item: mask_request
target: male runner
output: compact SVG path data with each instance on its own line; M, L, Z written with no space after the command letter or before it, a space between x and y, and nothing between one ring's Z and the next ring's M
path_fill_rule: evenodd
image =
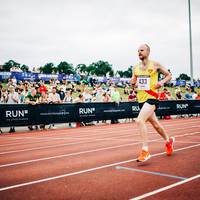
M169 156L172 154L173 150L174 137L169 137L163 127L159 122L155 114L155 111L158 106L159 102L157 99L158 97L157 89L158 89L171 79L171 73L165 68L158 63L154 61L148 59L150 52L150 47L146 44L144 44L139 47L138 51L138 55L141 62L135 65L131 82L133 86L137 88L137 97L139 104L140 109L141 109L139 114L136 120L137 125L142 138L143 144L141 153L137 159L138 162L143 162L148 160L151 156L148 149L148 140L146 122L149 121L155 129L162 137L166 142L166 151ZM164 75L164 79L158 82L158 72L160 72Z

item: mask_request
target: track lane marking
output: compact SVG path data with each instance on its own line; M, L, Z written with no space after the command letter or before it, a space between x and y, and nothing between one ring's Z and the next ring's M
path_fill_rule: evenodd
M187 180L183 180L173 184L169 185L165 187L163 187L159 189L153 191L142 195L140 196L135 197L129 200L138 200L143 199L145 198L156 194L170 189L183 184L199 178L200 178L200 174L198 174L196 175L191 177L186 179Z
M53 159L61 158L66 157L78 155L89 153L105 150L118 148L130 146L139 144L142 142L140 141L136 142L134 142L126 144L114 146L101 148L97 149L84 151L80 152L76 152L68 154L64 154L56 156L54 156L43 158L35 159L24 161L17 162L13 163L11 163L0 165L0 168L7 167L15 165L19 165L24 164L35 162L48 160ZM175 135L175 138L180 137L191 135L199 134L200 132L195 132L197 133L188 133L180 135ZM150 142L164 142L162 141L158 141L163 139L161 138L157 138L155 139L147 141ZM93 142L92 140L91 142Z
M129 141L132 139L117 139L120 138L139 135L141 134L134 134L134 135L130 133L131 134L121 134L121 136L114 137L110 137L98 138L96 139L92 137L84 138L75 138L73 137L57 138L58 141L58 139L61 140L76 139L83 140L90 140L92 141L88 141L72 142L67 144L53 145L38 147L24 149L14 150L2 152L0 152L0 155L15 153L31 151L35 150L39 150L43 149L59 147L67 146L71 145L78 144L90 143L94 141L111 141L109 140L118 141ZM171 129L171 131L174 130L187 130L184 128L174 128L176 129ZM151 131L148 133L153 133L156 131ZM195 132L195 134L198 133L200 133L200 132ZM136 140L134 141L138 141L140 140ZM113 133L113 132L114 131L110 132ZM194 127L189 127L192 128ZM53 140L54 142L54 139Z
M54 156L53 156L42 158L35 159L23 161L11 163L0 165L0 168L9 167L19 165L30 163L42 161L44 161L48 160L61 158L66 157L75 156L90 153L101 151L103 151L111 149L121 148L135 145L143 143L140 141L138 142L134 142L126 144L119 145L107 147L101 148L90 150L78 152L71 153L69 154L65 154ZM156 138L152 140L147 141L150 142L157 142L163 139L161 138ZM185 134L174 136L175 138L179 137L188 136L186 135L191 135L191 133L187 134L187 133ZM192 133L193 135L196 133ZM199 133L198 131L197 135Z
M0 187L0 191L3 191L8 190L25 186L31 185L48 181L53 180L54 180L67 177L81 174L89 172L92 172L101 169L103 169L116 166L117 165L119 165L136 161L136 159L130 159L132 160L127 160L119 162L113 163L110 164L97 167L88 169L75 172L64 174L47 178L37 180L23 183L9 186L1 188ZM196 145L193 145L181 148L174 150L174 152L176 152L184 150L193 148L198 147L200 146L200 144ZM166 154L166 152L162 152L160 153L152 154L152 157L160 156L161 155ZM184 180L185 181L189 179Z
M6 138L8 138L13 140L16 139L14 140L27 139L47 139L54 140L54 138L48 136L40 137L31 136L21 137L16 137L8 135L10 136ZM95 134L84 135L84 137L91 136L91 135L96 136L107 135L107 133L111 133L108 131L104 134ZM126 131L131 130L129 129L133 127L131 125L130 127L126 128L128 127L118 127L123 130L123 128L125 132ZM95 127L95 132L99 132L98 131L102 132L102 130L108 130L108 128L107 128L105 129L97 129L97 127ZM59 132L55 134L64 135L65 137L66 133L67 132L61 132L59 133ZM192 122L188 122L186 128L188 125L189 124L196 124L196 122L190 121ZM174 125L171 125L171 123L168 124L164 126L172 127L170 126L174 127ZM85 133L83 131L87 132L88 134L88 130L81 130L81 133ZM116 128L113 126L111 127L109 127L109 130L110 128L112 133L113 128ZM183 127L181 123L179 125L178 123L178 127L180 125L182 127ZM196 125L195 127L199 127L200 125ZM139 129L135 128L137 129L133 129L137 131ZM71 133L77 132L74 130L73 130L74 132ZM150 124L148 125L151 127L152 127ZM54 136L58 136L56 135L51 135ZM73 136L73 137L77 137L76 136ZM153 128L151 129L154 130ZM77 136L78 137L79 137L81 136ZM44 133L43 131L42 133ZM51 134L50 132L49 134ZM80 134L80 131L79 132Z

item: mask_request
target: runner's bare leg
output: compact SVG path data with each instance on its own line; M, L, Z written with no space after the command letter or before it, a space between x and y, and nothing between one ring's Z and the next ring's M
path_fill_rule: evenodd
M146 151L148 151L148 135L147 131L146 122L149 118L150 117L151 117L155 110L155 105L151 105L147 103L144 103L144 104L141 110L140 111L140 112L137 119L136 118L136 123L139 129L139 133L140 133L142 139L143 145L142 149Z
M160 134L162 138L168 142L169 141L169 137L162 125L160 123L156 116L155 111L148 119L148 120L159 134Z

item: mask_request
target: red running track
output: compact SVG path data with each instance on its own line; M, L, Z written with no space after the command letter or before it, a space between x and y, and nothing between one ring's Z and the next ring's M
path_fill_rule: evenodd
M148 162L141 164L136 163L135 159L140 151L141 145L140 138L135 123L96 126L71 129L48 131L39 131L0 136L0 199L18 199L22 200L33 199L67 199L71 200L82 199L100 200L105 199L166 199L198 199L200 195L200 160L199 156L200 146L200 118L189 118L185 119L160 120L167 131L176 138L175 149L173 156L169 157L165 155L164 142L148 123L150 151L153 156Z

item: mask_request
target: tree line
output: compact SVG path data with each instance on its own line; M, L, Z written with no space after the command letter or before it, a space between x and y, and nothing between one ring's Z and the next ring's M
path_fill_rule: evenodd
M123 71L118 71L114 72L112 66L109 62L101 60L99 60L88 65L84 64L78 64L78 65L74 67L74 65L66 61L61 62L57 65L51 62L47 63L43 66L39 67L39 71L40 73L49 74L57 73L70 75L68 74L75 74L78 72L82 73L86 73L89 75L103 76L107 76L108 75L112 77L116 75L117 73L120 77L124 77L129 78L132 76L132 69L130 66L127 70ZM24 72L29 72L30 70L29 66L25 65L26 64L21 64L13 60L9 60L9 61L4 63L2 67L2 71L10 71L11 68L15 67L19 69Z
M115 72L114 71L111 64L107 61L99 60L88 65L84 64L78 64L78 65L74 67L74 65L66 61L62 61L57 65L51 62L47 63L43 66L39 67L39 71L40 73L49 74L57 73L69 75L71 74L75 74L78 72L82 73L86 73L89 75L103 76L107 76L109 75L111 77L115 76L119 76L122 78L131 78L132 76L132 71L133 67L131 66L126 70L125 71L121 70L119 70ZM4 63L1 70L4 71L10 71L11 68L15 67L21 69L21 71L25 72L29 72L30 71L29 66L25 65L26 64L21 64L13 60L9 60L9 61ZM178 80L190 80L190 77L186 74L182 73L175 79Z

